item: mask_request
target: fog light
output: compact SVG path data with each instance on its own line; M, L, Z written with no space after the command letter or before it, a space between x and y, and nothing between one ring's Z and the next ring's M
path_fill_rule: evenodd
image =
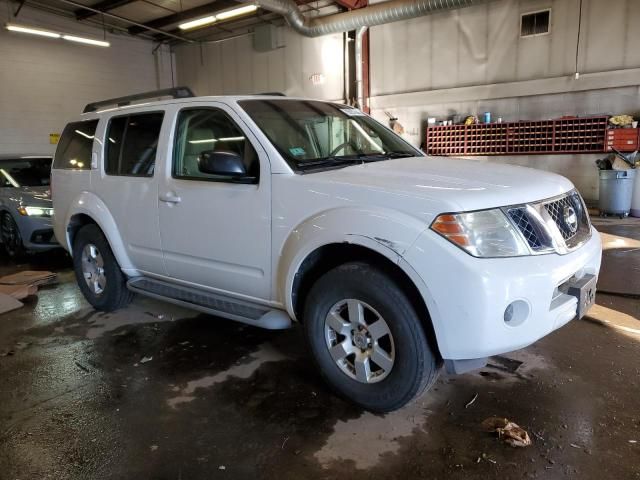
M510 326L518 326L522 324L528 318L530 311L528 303L522 300L516 300L507 306L504 312L503 318L505 323Z

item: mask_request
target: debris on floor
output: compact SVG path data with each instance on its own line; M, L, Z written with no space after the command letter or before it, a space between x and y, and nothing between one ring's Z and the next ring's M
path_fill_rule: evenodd
M26 270L9 275L0 277L0 285L31 285L35 286L50 285L56 283L57 279L57 274L49 271L34 271Z
M23 303L19 301L29 296L37 294L38 286L55 284L57 280L57 274L49 271L24 271L9 275L0 277L0 314L8 312L22 307Z
M0 293L0 313L5 313L22 307L24 304L12 296L5 293Z
M499 438L512 447L526 447L531 445L531 441L527 432L515 423L501 417L489 417L482 422L482 427L486 432L493 433L497 433Z

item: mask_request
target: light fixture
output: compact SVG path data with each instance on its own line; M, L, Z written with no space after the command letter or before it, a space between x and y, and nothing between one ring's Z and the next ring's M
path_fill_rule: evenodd
M244 6L225 11L217 14L216 17L219 20L223 20L237 16L249 13L256 11L258 7L255 5L252 4Z
M218 21L224 20L256 11L258 7L252 4L251 4L231 9L212 15L189 21L179 25L180 30L187 30L212 24Z
M97 40L89 38L70 35L54 32L42 29L9 23L6 23L6 29L15 32L44 36L50 38L62 39L78 43L96 46L109 47L110 43L106 41Z
M111 43L103 41L82 37L71 35L62 35L62 39L78 43L104 47L109 47Z
M53 38L59 38L62 36L58 33L32 27L28 27L7 23L5 28L10 31L16 32L25 33Z
M180 30L186 30L196 28L214 23L218 20L214 14L210 16L204 17L199 19L193 20L179 25Z

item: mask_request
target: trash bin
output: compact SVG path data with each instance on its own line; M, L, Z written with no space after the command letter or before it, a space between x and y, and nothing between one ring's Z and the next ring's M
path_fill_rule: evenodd
M614 215L622 217L628 216L630 212L634 183L636 172L633 168L628 170L599 170L599 208L601 215Z
M638 173L638 168L634 170L635 174L635 178L632 199L630 212L631 216L636 217L640 217L640 173Z

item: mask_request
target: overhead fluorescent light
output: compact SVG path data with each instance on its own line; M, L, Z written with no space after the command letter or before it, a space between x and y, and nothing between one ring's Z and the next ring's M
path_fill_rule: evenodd
M214 23L218 20L214 14L209 16L205 17L187 22L179 25L180 30L186 30L196 28Z
M223 20L250 13L255 12L258 6L251 4L236 8L235 8L201 18L189 21L179 25L180 30L187 30L212 24L218 21Z
M49 31L37 28L23 26L7 23L5 28L10 31L16 32L25 33L47 37L52 38L59 38L62 36L58 33Z
M89 38L64 34L42 29L9 23L6 23L6 29L15 32L25 33L53 38L61 38L66 40L89 45L105 47L109 47L110 43L106 41L97 40Z
M109 47L111 43L103 41L82 37L71 35L62 35L62 39L78 43L104 47Z
M256 11L258 7L255 5L252 4L240 7L229 10L216 14L216 18L219 20L223 20L237 16L249 13Z

